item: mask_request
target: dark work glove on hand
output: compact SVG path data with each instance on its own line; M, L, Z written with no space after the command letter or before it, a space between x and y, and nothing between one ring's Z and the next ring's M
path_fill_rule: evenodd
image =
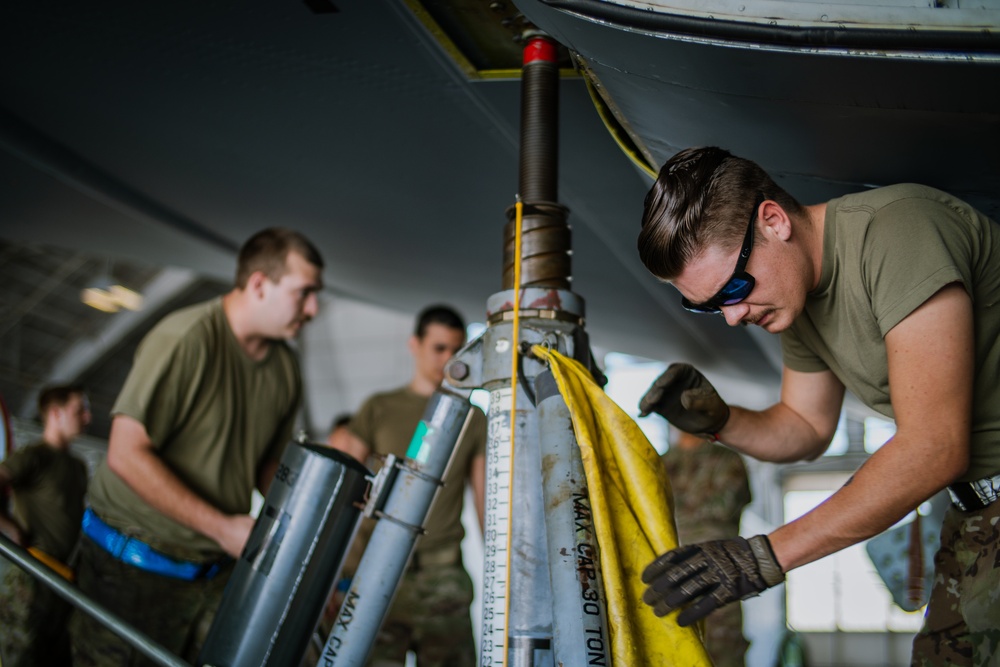
M679 626L689 626L721 606L753 596L784 581L784 576L766 536L758 535L747 540L741 537L682 546L658 557L643 572L642 581L649 585L643 596L644 602L652 606L657 616L663 616L678 608L685 607L677 618Z
M724 427L730 416L729 406L723 401L707 378L690 364L674 363L656 380L640 401L640 415L645 416L652 412L658 413L679 429L694 434L706 434L715 439L717 433Z

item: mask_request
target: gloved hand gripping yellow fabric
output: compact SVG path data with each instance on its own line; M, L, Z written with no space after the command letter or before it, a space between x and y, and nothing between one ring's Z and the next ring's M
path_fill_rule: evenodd
M640 578L644 568L657 556L677 546L669 481L657 454L635 422L610 399L580 363L536 344L532 349L533 353L548 362L570 411L584 466L601 556L600 560L608 609L614 667L635 667L648 665L686 667L711 666L711 662L694 627L683 628L676 624L676 612L660 619L641 599L645 586Z

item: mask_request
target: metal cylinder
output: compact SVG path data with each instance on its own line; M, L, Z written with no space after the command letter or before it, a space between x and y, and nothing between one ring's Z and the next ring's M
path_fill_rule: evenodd
M332 588L342 560L357 527L370 472L352 458L328 447L294 442L288 445L265 499L264 505L226 588L223 599L197 663L217 667L276 666L300 664Z
M535 378L542 477L542 495L546 510L548 561L552 591L552 606L554 654L560 665L611 665L611 655L605 598L600 567L599 553L588 488L579 447L576 440L570 411L549 369Z
M551 607L552 594L547 557L546 511L541 493L542 478L537 423L538 416L523 390L517 396L515 423L511 425L514 442L511 480L514 490L509 529L511 554L534 554L528 558L512 557L510 561L508 589L508 650L507 659L512 667L519 664L528 667L540 665L540 655L551 655L550 650L553 629Z

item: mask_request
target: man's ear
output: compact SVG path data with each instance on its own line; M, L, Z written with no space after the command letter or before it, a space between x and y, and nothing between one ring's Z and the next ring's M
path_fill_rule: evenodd
M245 291L250 294L259 298L263 298L264 283L269 280L265 273L261 271L255 271L248 277Z
M773 238L782 241L786 241L790 239L792 234L792 222L786 211L777 203L772 200L765 200L761 206L760 217L766 229L770 231Z
M420 340L415 334L411 334L408 340L408 348L411 355L416 356L419 349L420 344Z
M42 424L44 425L49 419L56 420L60 419L65 412L65 405L52 404L42 418Z

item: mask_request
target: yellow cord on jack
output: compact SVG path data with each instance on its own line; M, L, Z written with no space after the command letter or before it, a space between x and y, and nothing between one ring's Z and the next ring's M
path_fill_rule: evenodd
M519 334L519 325L521 286L520 274L521 268L522 234L523 204L520 195L516 195L515 211L514 277L513 281L514 291L512 329L511 406L510 417L510 481L508 485L508 521L506 541L506 573L504 605L505 605L503 648L503 660L506 665L508 653L510 610L511 558L512 546L511 513L513 508L514 486L514 449L516 425L516 407Z

